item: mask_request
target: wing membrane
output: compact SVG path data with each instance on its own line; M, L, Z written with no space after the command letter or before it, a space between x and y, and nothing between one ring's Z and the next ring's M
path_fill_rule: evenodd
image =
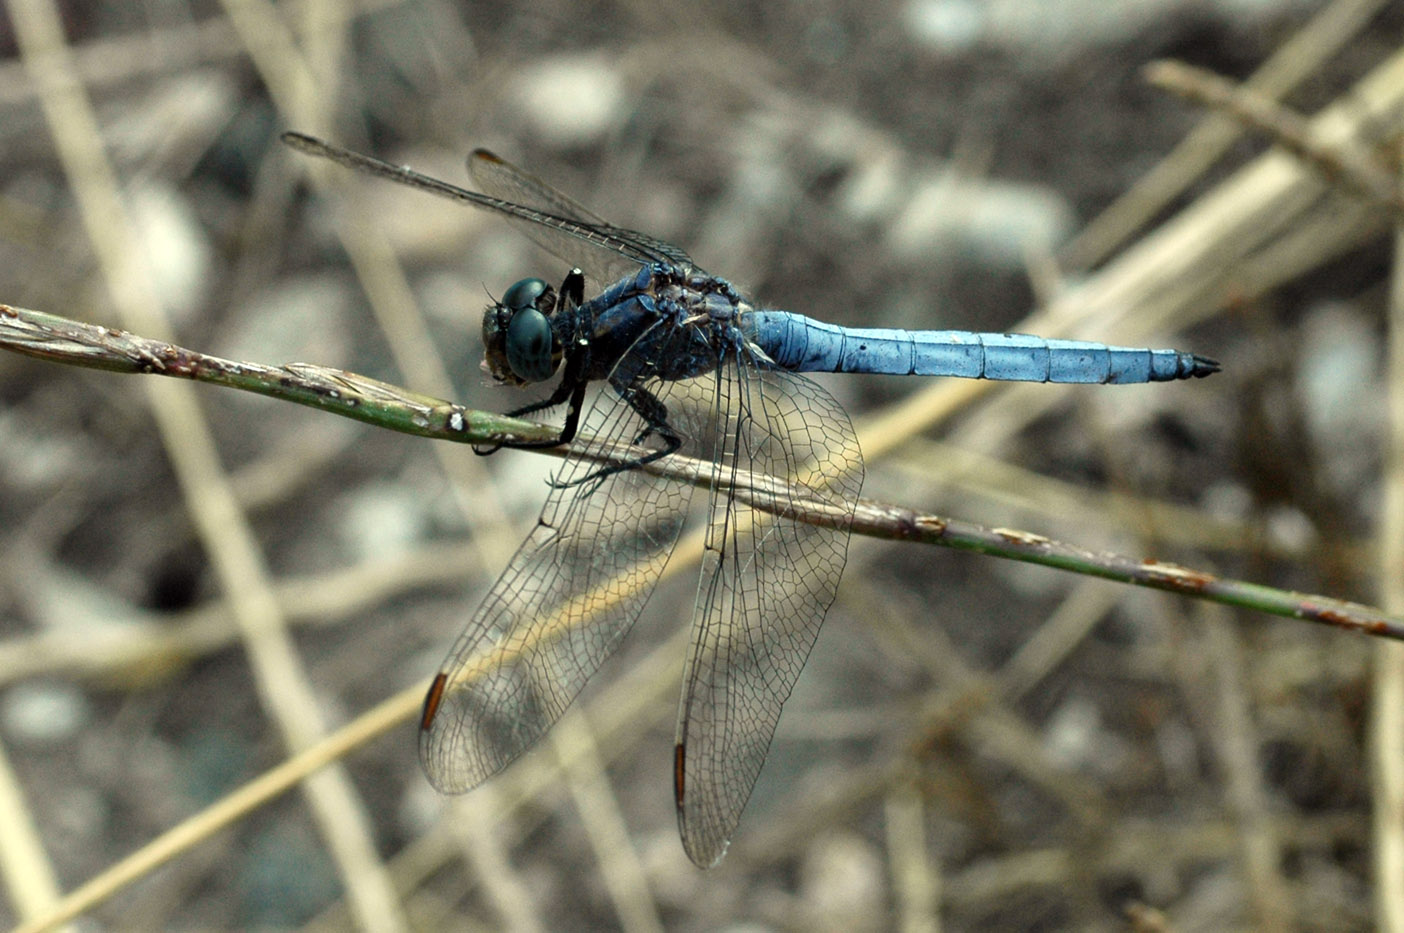
M681 531L693 487L634 469L580 485L553 487L536 525L472 617L441 668L444 685L438 706L420 733L420 758L433 786L446 793L465 792L511 763L549 729L630 629L650 595ZM586 415L579 440L581 452L565 461L556 481L564 483L588 477L600 468L588 455L632 442L644 427L641 418L616 394L607 388ZM700 427L687 413L698 410L688 396L707 391L697 385L712 379L647 385L668 408L671 423L687 437L696 436Z
M697 379L630 383L661 401L669 425L683 439L679 454L713 464L706 543L678 719L675 780L679 824L685 850L705 868L720 861L761 770L782 708L812 648L845 564L850 519L862 481L862 459L848 416L827 391L802 376L770 368L765 360L748 359ZM659 579L682 528L693 487L634 468L571 486L600 469L592 456L656 433L612 387L595 400L581 425L580 452L565 460L538 520L449 653L428 701L420 738L421 761L433 786L446 793L466 792L511 763L550 728L631 628ZM555 189L482 149L469 156L469 170L484 193L473 192L303 135L288 132L282 139L294 148L357 170L494 212L544 248L595 277L620 278L656 261L696 268L682 249L635 231L614 227ZM829 509L835 520L830 527L796 523L785 514L800 497ZM648 360L633 372L654 371Z
M718 427L714 456L721 485L714 482L709 501L709 527L678 720L676 773L679 826L685 849L695 863L706 868L721 860L763 764L784 703L800 673L836 592L845 561L851 517L864 474L856 440L846 413L827 391L804 377L782 371L745 367L729 370L717 397ZM782 516L796 494L827 505L838 518L834 528L798 523ZM729 496L725 486L746 487L748 473L791 479L789 487ZM762 512L752 502L770 506Z
M282 142L303 153L328 160L348 168L498 214L541 247L598 278L596 284L607 284L635 271L641 263L668 262L691 266L691 261L680 248L641 233L608 224L565 195L486 150L476 150L469 158L469 170L488 193L479 193L430 177L404 166L397 166L301 133L284 132Z
M475 182L488 196L534 209L540 214L531 217L506 215L516 229L554 255L598 278L597 284L603 286L636 271L640 263L667 262L694 268L692 260L681 248L643 233L614 226L542 180L486 150L477 149L468 158L468 168ZM576 227L561 226L548 220L564 219L579 223Z

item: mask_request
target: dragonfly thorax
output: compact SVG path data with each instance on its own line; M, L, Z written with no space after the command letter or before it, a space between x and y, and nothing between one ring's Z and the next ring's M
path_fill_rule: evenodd
M487 308L483 318L484 370L499 383L522 386L551 379L563 358L563 350L553 332L551 316L556 309L557 299L555 291L540 278L526 278L512 285L497 302Z

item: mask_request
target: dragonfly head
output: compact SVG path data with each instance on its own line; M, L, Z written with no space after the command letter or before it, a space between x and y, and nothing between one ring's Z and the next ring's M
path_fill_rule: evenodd
M482 367L497 383L519 386L545 381L552 377L562 362L563 350L556 338L551 323L551 316L556 309L557 297L555 291L540 278L527 278L517 282L504 293L501 299L486 310L483 321L483 340L485 355Z

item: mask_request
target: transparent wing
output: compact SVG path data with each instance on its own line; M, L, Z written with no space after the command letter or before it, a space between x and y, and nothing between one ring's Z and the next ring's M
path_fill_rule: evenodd
M614 226L553 187L486 150L477 149L468 157L468 168L475 182L485 193L503 201L519 204L539 212L536 217L507 215L517 229L544 249L587 273L597 275L601 284L608 284L635 271L641 262L666 262L696 268L691 259L681 248L643 233ZM578 230L542 222L541 217L568 219L589 230L592 235L583 238Z
M680 832L688 856L702 868L721 860L765 759L783 705L799 675L835 595L846 558L850 522L863 479L862 459L851 424L840 404L815 382L788 372L745 366L727 368L717 384L717 425L712 456L721 484L714 483L709 503L709 527L678 720L675 779ZM801 497L834 516L833 527L822 527L775 516ZM747 477L756 474L790 479L789 486L759 486ZM726 484L746 491L731 495L726 494Z
M668 262L691 266L691 261L681 249L649 236L607 224L566 196L487 151L477 149L468 160L474 179L488 190L487 194L471 191L400 166L396 166L304 134L288 132L280 137L285 144L306 154L329 160L347 168L499 214L545 249L596 278L596 282L611 282L635 271L641 263Z
M420 736L421 761L432 785L446 793L465 792L508 765L550 728L632 626L649 597L675 545L693 488L637 469L613 474L596 483L552 489L536 526L491 589L447 657L426 708ZM588 456L618 443L631 444L644 426L642 420L617 394L606 388L587 414L576 442L582 452L565 461L556 479L567 483L599 470ZM671 423L687 436L701 430L686 413L699 410L687 397L698 391L691 383L646 384L668 408Z
M467 159L469 173L483 193L549 214L578 221L591 226L604 227L612 226L601 217L554 187L486 149L474 149Z

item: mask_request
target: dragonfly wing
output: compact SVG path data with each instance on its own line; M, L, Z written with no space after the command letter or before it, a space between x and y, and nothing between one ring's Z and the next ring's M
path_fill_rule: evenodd
M689 858L707 868L722 858L765 759L783 705L799 675L835 595L846 557L849 526L863 478L862 460L851 424L840 404L818 384L793 373L747 366L729 368L719 383L714 459L718 464L710 498L708 534L678 720L675 785L680 831ZM800 523L782 516L801 499L833 516L832 527ZM790 479L789 485L764 486L747 477L754 474ZM745 490L750 491L728 495L727 485Z
M427 700L420 735L421 762L431 783L443 793L464 793L508 765L548 730L632 626L650 595L676 543L693 487L631 469L580 485L552 488L537 524L485 598L449 654ZM642 420L615 392L606 389L590 409L576 442L577 452L567 459L556 478L561 484L586 477L600 468L589 456L616 444L629 445L642 429Z
M485 150L477 150L469 157L469 170L487 193L468 190L401 166L393 165L304 134L289 132L281 136L284 143L308 155L323 158L359 172L384 179L498 214L548 251L597 278L595 284L606 284L635 272L641 264L665 261L691 267L691 261L681 249L646 235L607 224L568 197Z
M482 192L503 200L512 201L543 212L597 226L609 226L608 222L556 188L486 149L475 149L469 156L467 162L470 174Z
M562 218L577 222L575 226L560 226L540 218L506 215L517 229L544 249L606 284L633 273L643 263L666 262L695 269L692 259L679 247L645 234L612 225L547 183L486 150L478 149L469 156L468 167L476 185L486 194L494 198L531 208L547 218Z

